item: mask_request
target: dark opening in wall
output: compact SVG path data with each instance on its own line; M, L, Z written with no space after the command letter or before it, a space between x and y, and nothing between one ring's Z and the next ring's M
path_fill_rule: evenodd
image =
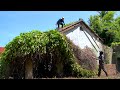
M80 30L83 31L83 27L81 26L80 25Z
M120 57L118 58L117 59L117 64L116 62L117 67L117 71L120 72Z

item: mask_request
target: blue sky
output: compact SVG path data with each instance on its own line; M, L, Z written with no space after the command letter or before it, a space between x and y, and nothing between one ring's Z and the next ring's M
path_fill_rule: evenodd
M8 43L15 37L19 35L21 33L30 31L34 30L47 31L53 29L54 29L58 26L55 25L57 20L62 17L66 18L65 19L65 22L66 24L71 22L79 20L79 18L82 18L87 24L88 19L90 16L91 15L95 15L98 13L95 11L0 11L0 48L1 46L3 47ZM117 16L120 15L120 12L117 12Z

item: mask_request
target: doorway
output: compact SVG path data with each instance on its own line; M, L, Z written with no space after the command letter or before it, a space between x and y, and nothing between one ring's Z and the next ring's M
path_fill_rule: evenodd
M120 57L118 58L117 59L117 71L120 72Z

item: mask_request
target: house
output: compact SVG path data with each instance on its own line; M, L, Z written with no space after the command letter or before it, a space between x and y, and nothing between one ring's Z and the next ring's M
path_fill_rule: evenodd
M99 51L103 51L104 49L103 44L103 40L92 30L91 29L82 19L79 19L79 21L77 21L67 26L60 29L59 30L60 32L64 34L72 41L73 41L74 44L78 46L82 49L86 47L86 46L92 49L96 56L98 57L99 55Z
M109 60L108 64L105 64L106 69L109 75L116 75L116 64L115 64L111 62L112 60L112 49L109 47L103 44L104 43L103 39L100 38L87 24L81 19L79 19L79 20L69 25L59 29L60 32L64 34L76 45L82 49L84 49L86 46L92 49L96 56L97 58L99 55L99 51L103 51L104 52L105 60L109 59L107 60ZM103 71L102 70L102 74L105 75ZM97 63L98 65L98 62Z
M0 47L0 54L4 52L5 48L4 47Z
M0 47L0 57L1 59L1 54L4 52L5 48L4 47Z

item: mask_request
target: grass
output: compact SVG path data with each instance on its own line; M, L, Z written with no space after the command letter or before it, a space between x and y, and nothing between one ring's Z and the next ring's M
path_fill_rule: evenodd
M105 77L107 76L99 76L101 77L95 76L91 78L83 78L85 77L80 78L70 77L58 78L38 78L41 79L120 79L120 74L116 74L118 75L111 76Z

